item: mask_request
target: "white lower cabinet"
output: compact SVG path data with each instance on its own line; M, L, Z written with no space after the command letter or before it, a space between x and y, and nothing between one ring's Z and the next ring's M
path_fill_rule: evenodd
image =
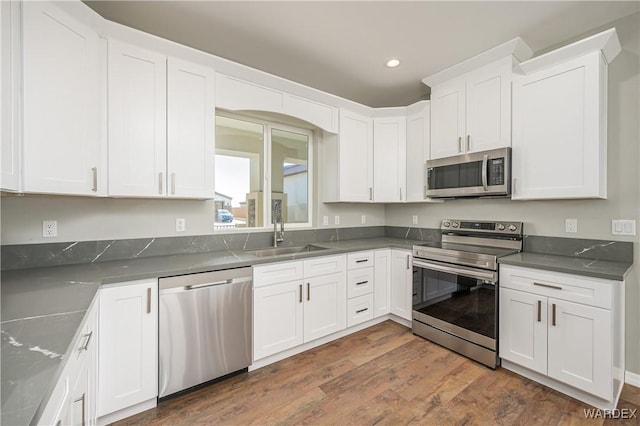
M391 249L391 289L390 293L391 307L391 313L405 319L410 321L412 317L412 293L413 289L412 282L412 266L411 259L412 255L410 251L405 250Z
M374 317L376 317L389 314L391 310L391 295L390 293L391 289L390 285L391 281L391 249L381 249L374 252L375 267L374 270Z
M624 283L552 272L503 265L500 270L501 284L499 297L500 339L500 354L504 367L511 369L600 408L614 408L623 382L624 362Z
M347 325L350 327L365 322L374 318L374 302L375 274L375 256L373 251L366 251L347 254L347 260L348 267L347 276Z
M303 261L293 261L254 267L254 314L253 318L254 360L258 360L341 330L346 329L346 256L341 255L315 258ZM277 275L284 277L285 282L277 282Z
M158 279L150 279L118 284L100 289L99 375L98 412L100 423L114 421L119 417L118 412L122 410L132 410L136 405L151 401L155 402L158 392ZM121 413L123 417L134 414L135 410Z
M96 303L87 315L78 338L72 345L74 349L70 356L42 414L36 424L43 425L96 425L96 413L97 349L98 317L98 303Z

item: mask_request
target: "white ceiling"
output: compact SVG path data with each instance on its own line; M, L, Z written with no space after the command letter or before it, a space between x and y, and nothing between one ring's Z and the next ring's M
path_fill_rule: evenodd
M536 52L640 10L640 1L326 1L84 1L107 19L183 44L373 107L405 105L424 98L429 91L421 82L422 78L511 39L519 35ZM402 62L397 69L387 69L384 64L391 57L398 57Z

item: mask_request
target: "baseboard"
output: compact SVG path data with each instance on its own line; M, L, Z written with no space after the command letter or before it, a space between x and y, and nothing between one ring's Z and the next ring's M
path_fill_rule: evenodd
M98 426L105 426L134 415L153 408L157 406L157 399L155 396L154 398L124 409L111 413L102 416L98 418L96 422Z
M640 387L640 374L633 373L629 371L625 371L625 383L638 387Z

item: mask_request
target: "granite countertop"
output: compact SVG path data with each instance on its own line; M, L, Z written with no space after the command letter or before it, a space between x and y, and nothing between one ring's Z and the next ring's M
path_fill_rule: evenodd
M498 261L500 264L535 268L545 270L586 276L617 281L623 281L627 272L631 269L632 263L605 260L589 259L572 256L566 256L538 253L521 252L519 253L499 258Z
M72 350L72 342L78 337L80 325L92 304L101 285L150 278L162 277L210 271L357 251L384 248L409 249L420 241L391 238L369 238L365 239L314 243L327 249L304 253L266 257L258 257L248 252L230 250L193 254L161 256L85 264L2 271L0 332L2 337L1 350L1 408L0 423L10 425L28 424L33 421L48 399L64 367L65 362Z

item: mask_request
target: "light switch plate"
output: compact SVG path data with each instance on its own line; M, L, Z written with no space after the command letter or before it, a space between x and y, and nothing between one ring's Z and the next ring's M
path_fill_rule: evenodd
M418 223L418 217L417 215L413 215L412 218L412 223L413 225L417 225Z
M335 217L334 215L334 223L335 225L339 225L340 223L340 218L337 214Z
M612 235L619 235L636 236L636 220L612 220Z
M323 226L328 226L329 224L329 217L327 216L323 216Z
M361 223L362 225L366 224L366 215L361 215Z
M176 218L176 232L184 232L186 229L186 222L185 218Z

